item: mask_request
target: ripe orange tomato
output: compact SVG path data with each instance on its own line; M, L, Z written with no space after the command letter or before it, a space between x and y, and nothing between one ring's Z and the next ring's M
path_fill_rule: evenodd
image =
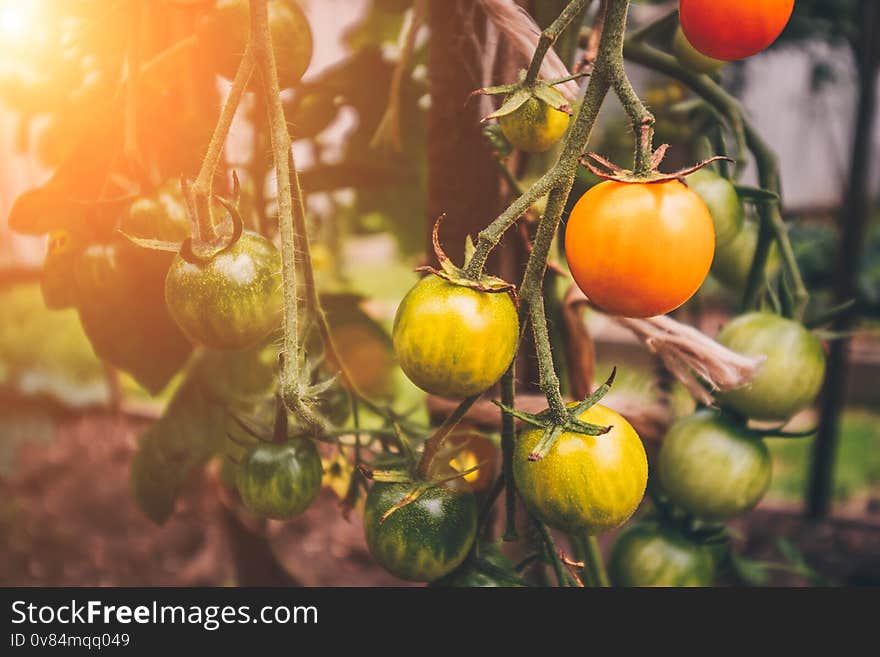
M629 317L648 317L667 313L685 303L701 286L711 267L715 244L713 221L708 209L699 196L679 181L652 183L626 183L606 181L588 190L572 209L565 236L566 257L574 279L593 304L607 313Z
M794 0L680 0L680 19L682 28L689 42L703 54L719 60L732 61L749 57L769 47L783 31L793 11Z

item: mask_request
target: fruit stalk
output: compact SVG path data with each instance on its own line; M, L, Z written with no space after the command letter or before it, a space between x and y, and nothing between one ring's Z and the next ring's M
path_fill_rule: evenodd
M283 343L280 384L283 401L307 430L315 434L323 434L325 422L305 403L300 376L302 371L303 357L298 333L299 329L296 258L296 224L304 225L302 195L291 149L291 141L281 101L279 84L269 25L267 0L250 0L251 34L245 54L246 60L250 53L261 73L262 89L266 101L278 190L279 226L281 241L283 289L284 294ZM295 191L298 202L295 206L292 198ZM306 261L303 268L310 270L310 262ZM237 73L234 84L240 81Z
M592 0L571 0L550 26L543 30L526 74L525 85L534 84L537 80L542 64L547 52L575 17L585 10Z

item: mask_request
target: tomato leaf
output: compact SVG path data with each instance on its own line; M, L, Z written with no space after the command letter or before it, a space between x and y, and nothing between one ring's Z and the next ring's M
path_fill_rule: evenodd
M760 202L777 201L780 199L779 194L770 190L745 185L735 184L734 186L738 196L743 200L756 203Z

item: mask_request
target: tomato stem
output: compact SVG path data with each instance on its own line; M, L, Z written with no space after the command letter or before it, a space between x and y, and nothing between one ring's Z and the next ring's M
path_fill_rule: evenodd
M501 410L501 419L502 475L504 479L505 491L505 528L502 540L511 541L518 539L516 527L516 491L513 473L513 460L515 441L515 423L512 415ZM515 358L501 380L501 395L502 403L509 408L515 408Z
M480 395L476 395L464 399L425 442L422 456L417 467L417 475L424 480L429 480L433 474L437 456L446 440Z
M212 199L214 177L220 161L231 124L254 68L253 50L249 44L246 48L208 146L206 154L196 179L189 190L195 202L196 241L211 242L216 238L216 230L213 220L213 206Z
M524 82L526 86L534 85L538 78L546 54L559 37L565 30L575 17L583 12L593 0L571 0L560 14L541 34L533 56L526 74Z

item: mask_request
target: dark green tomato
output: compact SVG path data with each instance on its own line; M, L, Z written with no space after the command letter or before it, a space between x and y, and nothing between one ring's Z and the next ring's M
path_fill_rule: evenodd
M446 576L432 583L433 587L487 588L498 587L524 587L525 583L515 569L514 565L501 551L494 543L484 543L479 548L479 557L472 553L459 567Z
M77 306L82 326L96 353L101 359L116 367L129 373L152 394L160 391L185 362L192 350L192 346L171 318L165 305L162 279L143 275L142 271L126 266L126 261L119 256L119 243L91 245L79 257L74 271L77 295Z
M197 26L197 32L200 44L207 52L218 74L231 80L236 73L249 37L249 0L218 0L214 8L202 17ZM307 19L296 0L270 0L268 4L268 16L273 50L281 88L293 87L298 83L308 67L312 56L312 33ZM252 78L251 85L256 84Z
M635 524L622 532L616 541L610 557L609 568L612 581L616 586L629 587L704 587L712 585L715 575L715 563L711 552L708 548L689 539L674 529L652 522L644 522Z
M716 248L731 241L741 232L745 220L744 209L736 190L731 182L708 167L705 167L688 176L686 180L688 187L698 194L707 206L712 217L716 236Z
M381 517L413 491L414 484L402 483L374 483L366 498L364 521L365 534L370 554L389 572L403 580L429 582L449 574L464 561L476 536L477 508L475 497L465 482L455 481L429 488L413 501L395 510L383 521Z
M244 505L256 515L281 520L289 519L304 512L316 498L320 490L323 472L320 456L314 444L309 439L301 438L286 444L259 444L249 449L245 454L238 468L236 483Z
M744 290L757 246L759 229L757 223L752 221L746 221L739 233L726 243L716 245L715 255L711 269L711 275L728 288L738 292ZM768 255L766 270L768 277L772 277L778 271L780 264L779 254L775 241Z
M202 264L191 263L179 255L175 257L165 281L165 299L171 315L186 335L194 342L216 349L240 349L253 345L280 327L283 304L280 255L276 247L265 237L250 231L245 231L234 245Z
M393 345L402 369L413 382L425 391L439 396L461 398L482 393L495 383L507 369L515 354L519 335L519 325L516 307L508 294L483 292L449 282L438 276L429 275L418 282L405 296L396 313L392 334Z
M711 411L700 411L675 422L665 436L657 459L657 471L662 490L673 503L701 519L709 521L724 521L748 511L760 501L770 484L772 467L769 451L763 440L751 433L747 428Z
M825 371L825 353L821 341L800 323L767 312L752 312L735 319L725 326L717 337L718 342L736 352L751 356L767 357L753 381L745 386L719 394L719 402L743 415L757 420L782 421L813 403L822 387Z
M78 260L86 246L84 242L66 229L59 229L50 233L47 246L47 252L41 275L41 290L46 307L52 310L59 310L75 306L77 301L77 293L75 279L75 271Z

